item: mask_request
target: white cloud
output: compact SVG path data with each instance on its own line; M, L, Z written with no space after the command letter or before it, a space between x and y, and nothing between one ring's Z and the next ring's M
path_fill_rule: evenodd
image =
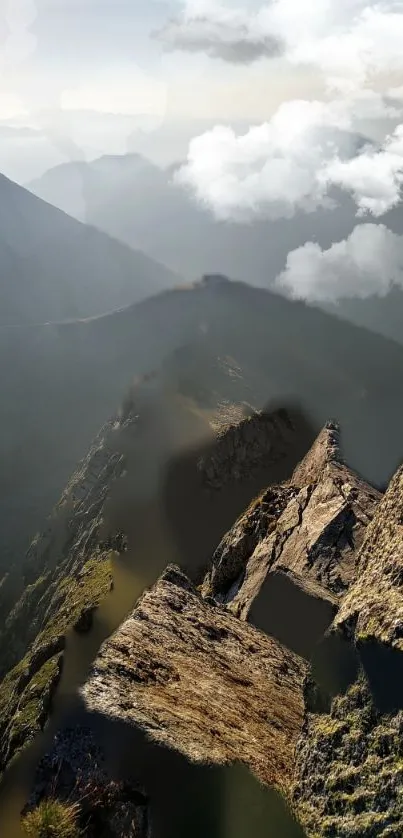
M283 103L271 120L238 136L229 127L219 126L191 141L187 161L176 176L178 182L193 191L197 199L211 209L217 218L246 221L259 217L273 218L292 217L297 210L309 212L320 206L329 205L328 193L334 185L350 192L357 203L358 211L380 215L398 203L403 176L403 126L399 127L380 149L369 147L357 150L357 138L353 134L354 113L360 110L360 100L346 102L339 99L332 102L308 101L301 100Z
M276 286L293 297L311 301L335 301L343 297L359 297L364 298L374 294L385 296L393 284L403 286L403 237L393 233L385 225L369 224L357 225L348 238L331 246L328 250L322 250L315 242L308 242L303 246L289 253L285 270L277 277Z
M325 103L302 101L283 103L270 121L260 126L251 128L245 135L237 136L231 128L219 126L191 141L187 162L178 172L176 180L194 191L197 198L206 205L221 219L249 220L261 215L271 218L292 216L297 208L309 211L324 203L327 186L317 180L318 164L327 150L316 136L318 129L343 125L343 115ZM330 147L326 154L331 155L332 151ZM346 120L345 129L350 126Z
M167 26L161 35L171 46L203 50L212 55L242 61L273 55L272 40L282 47L284 59L292 66L312 65L323 73L330 96L329 102L297 101L284 103L269 121L238 136L223 125L194 139L190 144L187 161L177 176L178 182L193 191L197 199L210 208L217 218L247 221L260 216L271 218L290 217L298 210L308 212L329 203L328 194L335 186L348 191L356 201L358 214L381 215L400 201L403 178L403 124L377 148L357 149L352 135L349 143L345 133L354 133L362 122L402 121L403 97L400 89L392 87L393 74L403 71L403 0L287 0L274 0L253 11L228 3L209 0L189 0L183 5L182 15Z
M253 12L242 6L213 0L188 0L183 5L181 14L169 22L158 36L167 47L193 51L202 51L224 60L244 62L282 52L288 61L294 64L306 64L315 66L325 74L330 84L344 89L362 85L372 74L403 70L403 52L401 48L403 36L403 5L401 0L300 0L273 0Z
M380 150L376 151L371 149L358 155L347 161L342 161L336 158L327 165L319 177L329 184L338 186L352 193L359 209L359 214L364 214L368 212L375 216L380 216L398 204L401 199L401 189L403 182L403 125L399 125L393 134L387 138Z

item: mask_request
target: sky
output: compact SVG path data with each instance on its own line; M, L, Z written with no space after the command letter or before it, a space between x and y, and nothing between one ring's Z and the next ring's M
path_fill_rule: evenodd
M128 151L146 151L157 163L168 164L184 157L191 137L218 122L234 125L261 122L286 98L320 91L321 81L309 68L301 73L280 60L268 67L262 62L241 65L213 61L202 51L171 50L156 34L184 11L181 0L24 0L0 0L0 150L3 173L21 183L37 176L52 165L70 159L90 159L105 153L122 154Z
M334 205L336 190L345 192L353 199L362 228L324 253L312 241L290 254L276 284L292 295L312 299L335 298L340 290L365 295L375 289L384 294L391 282L403 282L403 240L391 237L382 216L401 205L403 176L403 0L135 0L0 0L0 156L2 173L24 184L58 163L77 159L90 160L103 154L144 153L158 164L181 163L176 182L220 222L251 223L257 219L288 219ZM386 253L391 254L385 275L378 267Z

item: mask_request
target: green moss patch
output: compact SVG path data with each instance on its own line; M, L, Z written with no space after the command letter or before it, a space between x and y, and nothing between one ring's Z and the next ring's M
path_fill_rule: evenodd
M5 766L14 755L31 742L46 722L52 698L60 676L66 634L73 626L90 627L92 614L112 588L112 574L111 553L88 560L76 574L62 577L56 586L50 602L46 602L45 624L33 643L19 663L6 675L0 686L0 768ZM30 612L29 593L35 596L41 583L36 584L25 590L22 612ZM83 614L86 618L83 624Z
M364 676L360 675L359 679L345 695L335 699L330 714L309 717L305 734L298 747L296 775L299 779L294 788L293 795L296 811L308 834L314 838L401 838L403 831L403 712L382 716L375 708Z

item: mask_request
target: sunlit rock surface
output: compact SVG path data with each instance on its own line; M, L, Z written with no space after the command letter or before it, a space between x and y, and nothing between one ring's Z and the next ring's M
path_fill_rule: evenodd
M358 642L378 641L389 645L403 653L403 467L401 467L393 478L387 491L378 508L371 525L367 529L364 543L357 557L359 572L356 583L351 586L343 602L335 622L337 626L346 626L353 632Z
M82 693L88 709L141 726L155 740L176 749L198 762L228 763L241 760L265 783L285 790L291 781L295 744L301 732L304 714L303 685L307 667L303 661L276 641L235 618L224 609L207 604L183 574L171 565L155 586L143 595L133 613L109 641L104 644Z
M356 553L381 496L343 463L339 445L339 429L330 422L323 430L309 453L297 468L289 481L281 485L270 487L257 498L226 535L214 554L211 567L203 583L203 592L226 604L232 612L243 619L247 618L250 612L252 621L267 629L269 616L263 602L270 587L277 585L278 590L295 587L301 590L301 605L305 594L310 609L321 611L319 631L323 633L326 621L330 624L340 599L356 576ZM287 617L289 622L299 618L291 613Z

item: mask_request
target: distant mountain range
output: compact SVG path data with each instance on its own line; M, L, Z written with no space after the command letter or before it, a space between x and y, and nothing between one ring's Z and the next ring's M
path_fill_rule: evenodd
M188 279L194 279L206 272L219 272L252 284L269 286L284 267L288 252L313 238L324 247L329 247L332 242L349 234L354 226L354 206L346 195L339 195L343 205L335 210L322 210L312 213L299 213L295 218L272 221L256 220L251 225L216 221L211 213L173 180L180 163L163 170L137 154L120 156L104 156L92 162L73 162L60 165L48 171L40 179L26 185L32 192L75 217L108 233L131 247L139 248Z
M180 280L173 273L139 251L135 251L100 231L81 223L4 177L0 175L0 325L10 325L75 319L97 315L124 307L171 286Z
M288 253L308 241L314 241L325 249L347 237L362 219L357 218L355 204L345 192L335 192L336 204L334 209L321 209L311 213L298 212L293 218L270 221L258 220L249 225L216 221L210 213L174 182L174 175L180 164L162 170L140 155L129 154L121 156L104 156L92 162L73 162L60 165L48 171L39 179L28 184L29 190L75 217L108 233L131 247L139 248L184 277L193 279L206 272L220 272L255 285L270 287L279 273L284 269ZM324 306L340 316L403 342L403 292L397 288L384 299L375 296L365 299L341 300L334 306ZM395 233L403 234L403 213L399 207L381 218ZM357 135L355 142L356 148L367 141ZM348 140L350 151L352 142L349 134Z
M292 401L300 405L317 429L328 419L336 418L342 423L345 452L352 465L376 485L385 483L403 457L401 422L403 406L403 346L310 307L257 288L213 277L190 287L169 291L114 314L84 321L0 330L0 495L2 499L0 518L0 554L3 564L16 561L38 529L100 427L114 414L129 386L144 375L165 369L160 399L162 414L172 391L196 411L208 412L211 393L221 403L224 414Z

